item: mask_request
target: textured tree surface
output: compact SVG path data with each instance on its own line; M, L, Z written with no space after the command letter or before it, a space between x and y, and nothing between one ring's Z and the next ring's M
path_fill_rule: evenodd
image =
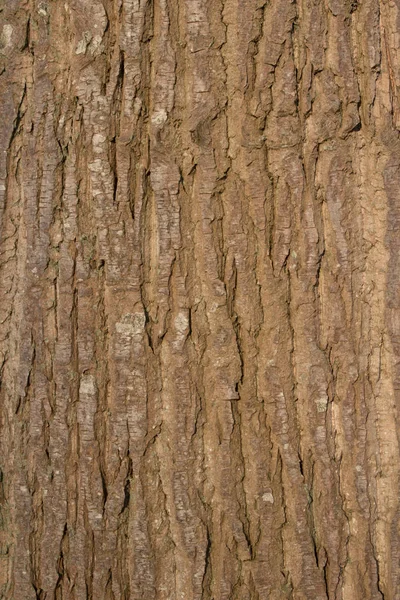
M7 600L389 600L400 599L400 534L398 412L400 400L400 0L354 0L2 0L0 10L0 219L1 448L0 597Z

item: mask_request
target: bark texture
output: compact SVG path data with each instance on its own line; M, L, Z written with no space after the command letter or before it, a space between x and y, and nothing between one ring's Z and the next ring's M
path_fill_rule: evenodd
M8 600L400 600L399 408L400 404L400 0L169 0L1 0L0 5L0 219L1 455L0 598Z

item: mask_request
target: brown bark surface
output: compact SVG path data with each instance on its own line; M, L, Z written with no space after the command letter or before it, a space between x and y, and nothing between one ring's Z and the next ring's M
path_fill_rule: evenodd
M400 0L353 0L2 0L0 4L0 370L1 374L0 519L0 598L7 600L400 600L400 534L398 412L400 404Z

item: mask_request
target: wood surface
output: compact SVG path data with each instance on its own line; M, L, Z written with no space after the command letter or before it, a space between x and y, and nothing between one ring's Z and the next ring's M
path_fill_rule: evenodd
M400 0L1 0L0 11L0 599L9 600L400 600L399 406L400 401Z

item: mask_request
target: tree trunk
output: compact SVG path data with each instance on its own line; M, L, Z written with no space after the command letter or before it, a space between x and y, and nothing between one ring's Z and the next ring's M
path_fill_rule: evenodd
M1 4L0 245L1 427L0 597L9 600L383 600L400 599L400 536L398 410L400 399L400 138L400 0L296 0L3 0Z

